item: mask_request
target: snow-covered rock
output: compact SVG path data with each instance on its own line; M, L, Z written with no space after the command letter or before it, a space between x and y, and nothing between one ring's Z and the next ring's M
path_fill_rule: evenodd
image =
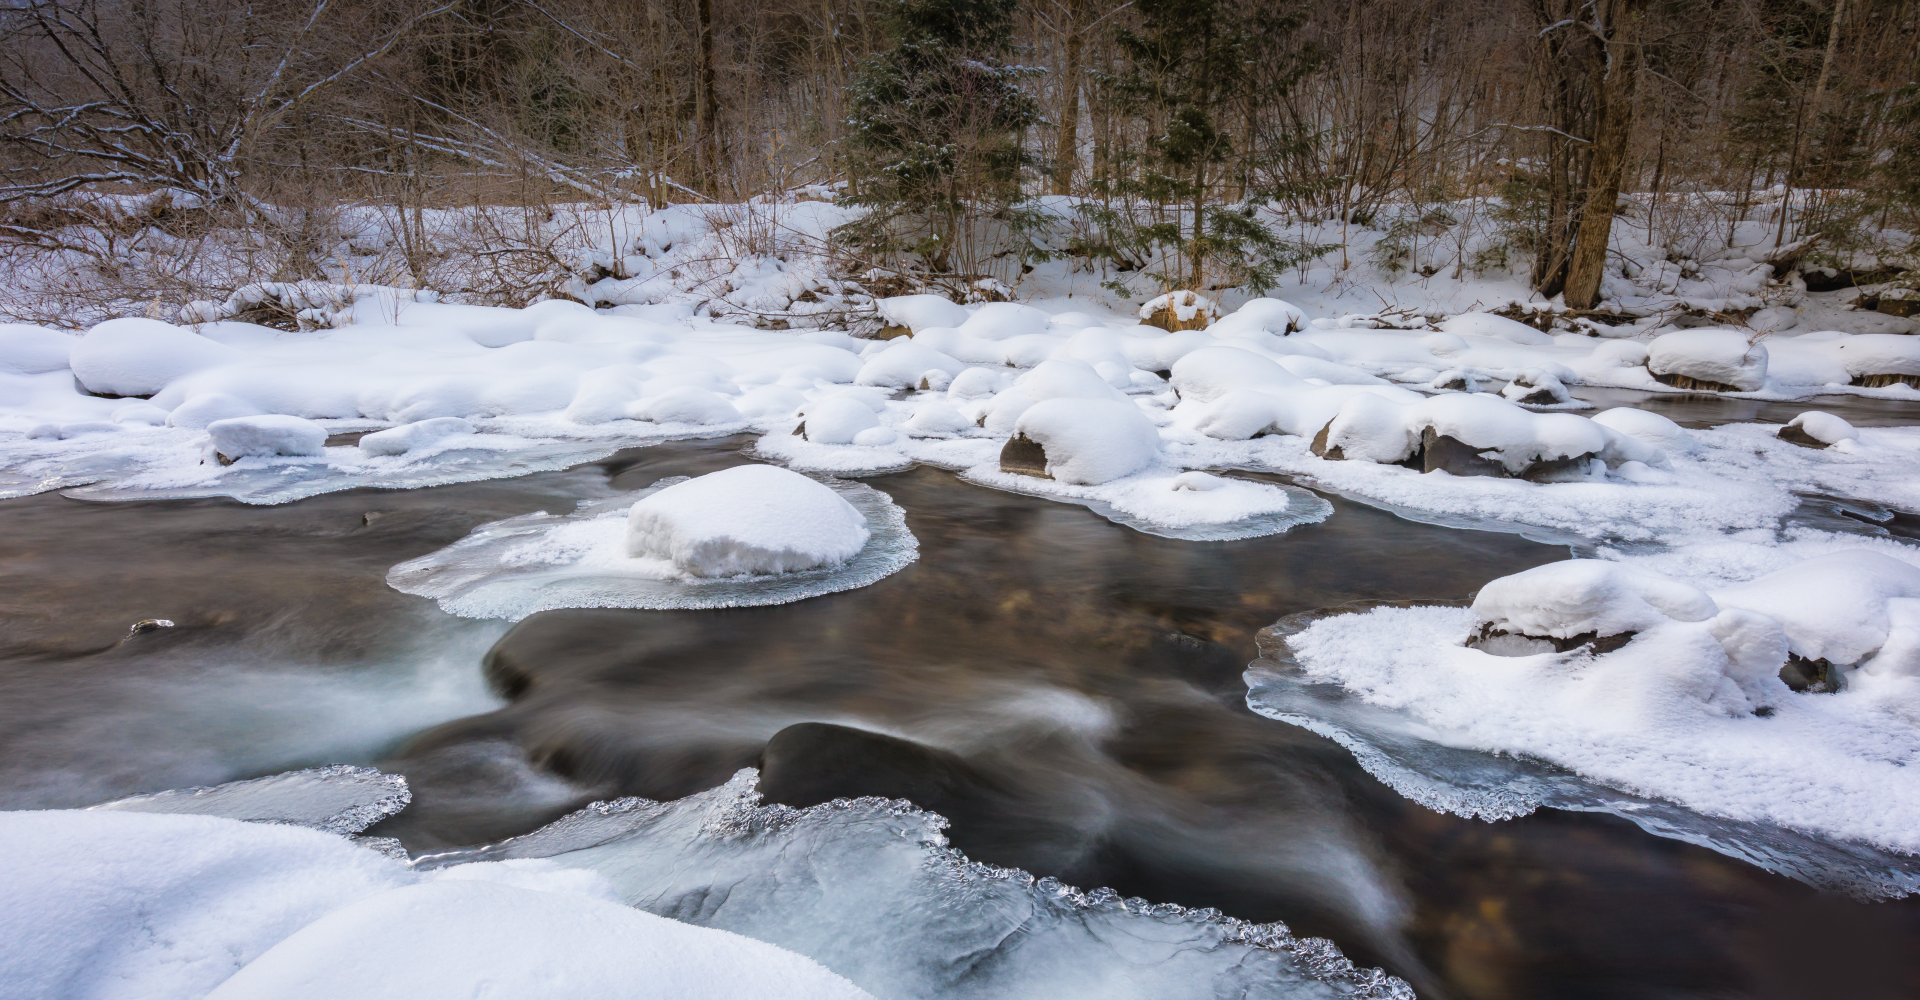
M1714 590L1711 595L1722 606L1758 612L1780 623L1795 655L1808 660L1825 660L1838 667L1857 664L1887 644L1895 622L1892 602L1920 598L1920 568L1878 552L1860 548L1810 559L1744 583Z
M1695 329L1665 334L1653 340L1648 347L1648 369L1657 379L1681 388L1729 388L1734 391L1757 391L1765 385L1768 368L1768 350L1763 344L1751 343L1747 334L1726 329Z
M852 505L821 483L777 466L747 465L712 473L661 490L637 502L628 513L628 551L631 556L666 560L682 571L698 577L728 577L746 574L773 574L840 565L855 557L870 536L863 517Z
M803 420L794 432L811 442L826 444L852 444L859 433L879 427L879 419L874 409L860 398L852 395L835 395L806 406L801 412Z
M1212 346L1190 351L1172 364L1170 383L1182 401L1210 402L1236 389L1257 389L1271 392L1306 387L1305 381L1287 370L1276 361L1243 349L1225 346Z
M279 414L266 414L217 420L205 425L217 453L227 461L247 457L296 456L317 456L323 454L328 432L321 425L302 418Z
M1780 439L1811 448L1825 448L1839 445L1843 442L1858 440L1858 432L1851 424L1842 418L1822 411L1808 411L1798 415L1780 429L1777 435Z
M1137 315L1143 324L1156 327L1170 332L1203 329L1219 318L1220 310L1212 301L1192 291L1181 290L1163 294L1149 300L1139 308Z
M1073 485L1097 485L1135 473L1153 463L1159 453L1159 433L1135 404L1125 400L1056 398L1039 401L1024 410L1002 455L1001 470L1051 478Z
M1694 437L1672 420L1658 414L1631 407L1615 407L1591 417L1594 423L1676 454L1685 454L1697 448L1699 444Z
M1484 636L1494 632L1567 640L1583 636L1590 639L1643 631L1669 621L1700 622L1719 614L1719 608L1703 591L1652 573L1600 559L1574 559L1545 565L1491 581L1476 595L1472 608Z
M665 424L719 425L736 423L742 420L742 415L726 398L713 391L695 386L682 385L631 403L626 410L627 416L633 419Z
M856 385L903 389L917 388L929 371L943 372L949 378L956 376L967 368L965 364L940 352L903 339L866 358L854 381Z

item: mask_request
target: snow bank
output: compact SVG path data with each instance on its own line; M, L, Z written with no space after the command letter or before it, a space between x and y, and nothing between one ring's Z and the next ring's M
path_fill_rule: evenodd
M298 828L202 816L76 811L0 813L0 837L9 847L0 860L0 930L11 944L0 955L0 977L21 1000L196 1000L201 997L466 997L501 987L510 995L535 995L561 984L590 994L681 998L785 995L853 1000L867 995L804 957L721 931L690 926L620 906L605 878L539 861L465 865L429 875L335 835Z
M1905 763L1920 753L1920 671L1913 670L1920 551L1888 544L1875 548L1833 537L1797 547L1825 553L1799 562L1759 541L1723 542L1704 550L1682 547L1642 565L1584 559L1555 563L1488 583L1470 608L1387 608L1323 618L1284 639L1302 682L1336 684L1372 707L1373 719L1319 703L1279 673L1256 682L1255 707L1277 717L1315 716L1395 780L1445 808L1507 816L1526 812L1544 787L1538 774L1516 772L1511 785L1473 790L1469 763L1437 751L1411 752L1381 710L1422 726L1422 743L1550 760L1604 786L1684 805L1700 814L1822 838L1841 847L1781 863L1791 871L1894 894L1920 889L1920 866L1845 847L1857 842L1896 852L1920 853L1920 780ZM1670 810L1648 821L1737 854L1736 842L1773 844L1758 853L1764 864L1787 840L1694 822L1673 824ZM1846 676L1839 693L1793 692L1780 678L1790 656L1831 661ZM1651 565L1684 565L1709 572L1784 562L1778 570L1741 582L1705 588L1652 570ZM1425 778L1408 775L1378 754L1405 762L1424 760ZM1500 634L1540 637L1534 645L1504 641ZM1629 816L1629 804L1607 807Z
M326 429L317 423L297 417L275 414L218 419L206 425L206 430L218 454L229 461L245 457L298 456L318 456L324 454L324 444L328 436Z
M957 328L969 319L968 311L943 296L930 293L882 298L875 301L876 308L886 325L906 327L914 333L931 328Z
M861 513L832 490L814 480L776 466L745 465L712 473L663 489L634 504L628 516L628 553L635 557L667 560L680 570L700 578L779 573L842 565L858 553L870 536Z
M1443 332L1459 336L1474 336L1495 338L1526 346L1538 346L1553 345L1553 337L1535 328L1511 319L1484 312L1469 312L1450 317L1439 324L1439 329Z

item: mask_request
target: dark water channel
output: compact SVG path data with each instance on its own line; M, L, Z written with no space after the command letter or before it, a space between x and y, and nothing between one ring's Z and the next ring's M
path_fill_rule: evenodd
M1703 849L1652 837L1616 818L1549 812L1496 825L1430 813L1373 780L1335 743L1248 712L1240 671L1255 657L1254 634L1284 615L1361 600L1462 600L1488 579L1566 556L1567 551L1509 534L1420 525L1338 497L1330 520L1275 538L1202 544L1157 538L1113 524L1078 506L992 491L929 468L868 480L905 507L922 559L873 587L778 607L696 612L550 611L515 625L457 620L383 585L387 567L454 542L476 524L738 463L740 440L664 445L560 473L410 491L349 491L269 508L216 500L103 504L48 495L0 502L0 808L59 807L336 761L371 763L409 776L415 804L379 829L419 852L519 834L597 797L677 798L759 765L767 797L798 806L863 793L907 797L951 817L953 842L975 858L1160 901L1202 906L1332 937L1359 962L1388 965L1430 995L1463 998L1920 997L1920 900L1865 905L1831 897ZM130 622L169 618L177 627L128 636Z

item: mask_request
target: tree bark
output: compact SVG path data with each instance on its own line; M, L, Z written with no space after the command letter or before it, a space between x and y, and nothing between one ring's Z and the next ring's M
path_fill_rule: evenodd
M1597 95L1597 111L1586 185L1586 196L1568 265L1565 301L1571 308L1590 309L1598 305L1611 232L1634 120L1639 64L1637 5L1626 0L1616 0L1606 6L1613 22L1606 27L1608 66Z
M721 145L718 134L719 104L717 96L714 52L712 0L697 0L698 36L698 97L696 103L696 160L706 194L713 196L720 195Z
M1080 24L1085 0L1068 0L1064 30L1064 63L1062 69L1063 104L1061 109L1053 181L1053 192L1057 195L1071 195L1072 181L1078 161L1078 122L1080 111L1081 63L1083 40Z

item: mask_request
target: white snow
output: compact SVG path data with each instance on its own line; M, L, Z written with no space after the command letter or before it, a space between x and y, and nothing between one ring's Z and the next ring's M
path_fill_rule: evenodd
M1750 335L1739 331L1719 329L1695 329L1666 334L1656 338L1648 345L1648 366L1651 371L1684 376L1733 386L1744 391L1759 390L1764 386L1768 371L1768 350L1765 345L1751 342Z
M1048 398L1023 409L1013 432L1039 443L1045 451L1047 475L1065 484L1097 485L1135 473L1153 463L1158 456L1159 437L1153 425L1135 404L1124 400Z
M774 995L855 1000L867 994L805 958L727 932L681 924L622 906L604 877L539 861L474 864L427 875L339 836L301 828L203 816L101 811L0 812L0 931L10 944L0 951L0 979L19 1000L195 1000L199 998L470 997L492 988L513 996L535 996L557 988L589 995L686 998Z
M402 455L419 448L442 441L451 436L475 433L475 428L468 420L456 417L440 417L402 425L386 430L363 435L358 442L359 448L371 455Z
M206 429L216 451L228 459L258 456L317 456L324 454L324 444L328 436L327 430L315 422L278 413L254 416L231 417L207 423Z
M1370 703L1411 716L1430 738L1446 745L1538 757L1619 789L1682 804L1701 813L1920 854L1920 782L1910 764L1920 757L1920 676L1913 670L1920 550L1835 536L1807 536L1784 546L1754 539L1688 547L1626 561L1576 560L1548 565L1487 583L1470 608L1389 608L1325 618L1287 640L1309 678L1338 683ZM1536 636L1637 633L1625 645L1597 655L1587 646L1562 653L1489 642L1485 651L1463 645L1478 623ZM1776 677L1789 653L1834 662L1846 679L1839 693L1794 693ZM1724 573L1751 573L1755 566L1774 571L1729 583ZM1692 579L1674 579L1661 571L1686 566Z
M1822 411L1807 411L1796 416L1785 426L1799 429L1816 440L1830 446L1859 439L1858 431L1844 419Z
M32 375L64 370L70 367L70 354L77 341L73 336L58 331L22 324L0 324L0 373Z
M666 560L685 573L703 578L790 572L844 564L860 551L870 536L861 513L827 486L797 473L768 465L745 465L704 475L661 490L634 504L628 516L628 555Z

